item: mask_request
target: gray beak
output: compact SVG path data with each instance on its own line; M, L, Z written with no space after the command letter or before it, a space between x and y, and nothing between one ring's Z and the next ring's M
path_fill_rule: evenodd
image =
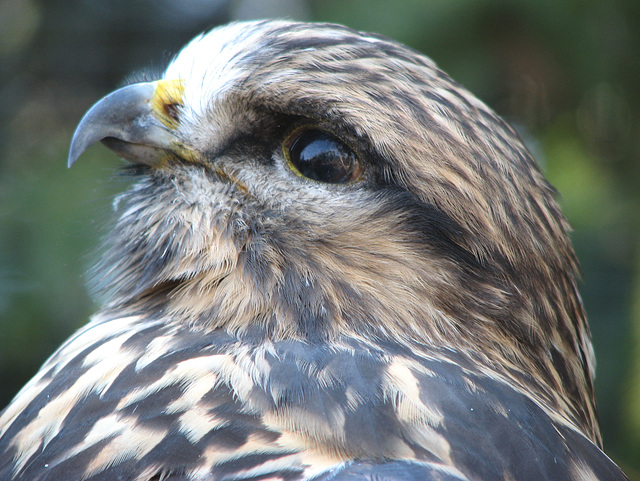
M92 145L100 141L128 162L155 166L159 166L171 156L182 150L171 124L154 107L159 83L164 81L133 84L120 89L108 95L93 105L80 122L72 138L67 165L71 167L82 154Z

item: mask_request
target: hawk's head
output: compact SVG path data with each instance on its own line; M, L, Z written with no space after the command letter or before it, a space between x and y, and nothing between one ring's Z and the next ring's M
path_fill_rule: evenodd
M296 339L311 343L349 337L384 342L400 342L415 349L454 350L472 358L486 372L524 391L596 440L598 436L591 383L593 364L590 340L576 286L576 263L567 235L567 226L549 185L514 131L478 100L438 69L431 60L391 41L338 26L257 21L218 28L195 39L173 60L159 80L126 86L99 101L84 118L73 140L70 163L99 140L128 161L139 181L116 201L117 219L108 253L97 271L108 309L152 315L159 313L206 332L219 328L250 338Z

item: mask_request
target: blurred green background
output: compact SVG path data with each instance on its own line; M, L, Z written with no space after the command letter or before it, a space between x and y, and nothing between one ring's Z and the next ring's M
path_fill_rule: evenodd
M597 391L606 450L635 480L640 480L640 143L640 3L636 0L514 0L510 1L412 0L254 0L250 1L198 0L0 0L0 407L4 406L53 350L96 309L84 286L84 277L109 214L112 195L127 186L117 175L118 159L101 146L94 147L71 171L65 168L67 148L76 123L91 104L141 69L160 69L183 44L202 29L234 19L276 17L335 22L387 35L426 53L438 62L440 66L519 128L552 183L561 191L563 207L574 227L573 240L584 271L582 293L589 314L598 361Z

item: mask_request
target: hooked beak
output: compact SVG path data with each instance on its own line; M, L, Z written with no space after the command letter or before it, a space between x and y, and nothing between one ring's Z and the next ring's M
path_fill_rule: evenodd
M177 121L176 112L180 105L183 90L181 81L160 80L155 82L139 83L124 87L108 95L93 105L80 122L72 138L68 160L69 168L92 145L100 141L128 162L158 167L165 163L168 159L176 156L188 159L192 157L193 151L183 145L176 134Z

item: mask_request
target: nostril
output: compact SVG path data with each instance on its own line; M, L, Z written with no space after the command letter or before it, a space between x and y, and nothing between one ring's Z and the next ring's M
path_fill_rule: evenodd
M180 104L176 102L174 102L170 103L164 104L163 109L165 113L171 120L177 124L179 120L179 112Z

